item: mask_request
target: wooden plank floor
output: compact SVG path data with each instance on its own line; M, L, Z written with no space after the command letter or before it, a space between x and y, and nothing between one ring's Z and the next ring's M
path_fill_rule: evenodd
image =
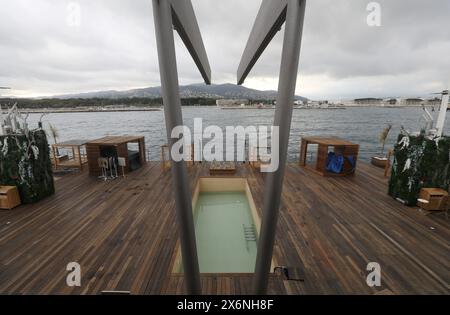
M40 203L20 207L12 211L0 211L0 294L97 294L103 290L123 290L138 294L184 294L183 276L171 274L172 263L176 253L178 236L171 185L170 171L163 173L159 163L153 162L123 179L105 182L89 177L86 172L62 177L56 181L56 194ZM440 214L425 215L416 208L408 208L391 199L387 194L387 182L382 176L382 170L359 163L357 175L352 178L324 178L294 165L288 165L274 255L278 264L299 268L304 272L304 282L285 281L277 276L271 276L269 292L273 294L371 294L388 289L396 294L449 294L450 223ZM203 293L208 294L251 294L252 274L237 275L202 275ZM237 176L244 176L248 178L257 207L262 205L264 176L245 165L238 168ZM73 261L80 263L82 270L82 287L70 289L66 284L66 265ZM366 285L366 267L369 262L381 263L382 287L372 289ZM204 163L189 170L193 184L199 176L206 176L209 170Z

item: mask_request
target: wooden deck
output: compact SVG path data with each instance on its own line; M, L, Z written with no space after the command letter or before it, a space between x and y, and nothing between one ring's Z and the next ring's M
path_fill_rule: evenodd
M88 176L87 172L62 177L56 181L56 195L32 206L22 206L12 211L0 211L0 294L97 294L103 290L123 290L138 294L184 294L183 277L170 274L176 252L178 235L171 186L170 171L163 172L159 163L147 163L144 167L125 178L109 182L102 182ZM372 294L386 289L398 294L449 294L450 223L440 214L425 215L416 208L408 208L391 199L387 194L386 180L382 176L383 170L359 163L355 178L325 178L295 165L288 165L274 255L278 264L303 269L305 282L285 281L277 276L271 276L269 292L279 294ZM250 294L252 275L202 275L203 293L208 294ZM261 207L264 176L247 166L239 166L235 176L244 176L248 178L257 207ZM66 284L66 264L74 261L80 263L82 270L82 287L70 289ZM379 262L382 269L382 287L372 289L366 285L367 262ZM203 164L189 170L193 182L200 176L208 176L208 167Z

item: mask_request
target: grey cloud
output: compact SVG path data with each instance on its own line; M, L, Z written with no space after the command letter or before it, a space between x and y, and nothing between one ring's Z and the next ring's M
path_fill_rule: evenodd
M1 0L0 23L0 84L14 87L13 93L20 95L44 95L110 89L123 89L159 85L159 79L151 0L78 0L82 10L80 27L70 27L66 22L68 0ZM307 6L299 75L298 94L314 98L339 98L375 95L423 95L433 89L444 89L449 83L450 23L448 17L450 2L446 0L421 1L417 0L379 0L382 10L382 27L369 27L366 23L368 0L309 0ZM235 82L237 67L259 7L261 0L192 0L212 67L214 83ZM276 89L276 79L279 69L283 32L279 32L250 75L250 87ZM177 56L181 84L201 82L201 78L181 41L176 37ZM271 82L268 87L262 82Z

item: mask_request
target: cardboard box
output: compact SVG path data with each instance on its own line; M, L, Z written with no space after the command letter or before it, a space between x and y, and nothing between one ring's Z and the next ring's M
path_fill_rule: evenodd
M20 205L22 203L21 202L19 194L17 187L13 186L0 186L0 209L6 209L10 210Z
M423 209L429 211L446 211L448 202L448 192L442 189L434 188L422 188L419 195L418 206Z

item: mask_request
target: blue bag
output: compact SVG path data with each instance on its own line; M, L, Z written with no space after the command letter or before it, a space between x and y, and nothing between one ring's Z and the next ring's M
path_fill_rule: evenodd
M344 162L344 157L341 155L337 155L333 152L329 152L327 162L326 170L329 172L335 173L338 174L342 173Z

